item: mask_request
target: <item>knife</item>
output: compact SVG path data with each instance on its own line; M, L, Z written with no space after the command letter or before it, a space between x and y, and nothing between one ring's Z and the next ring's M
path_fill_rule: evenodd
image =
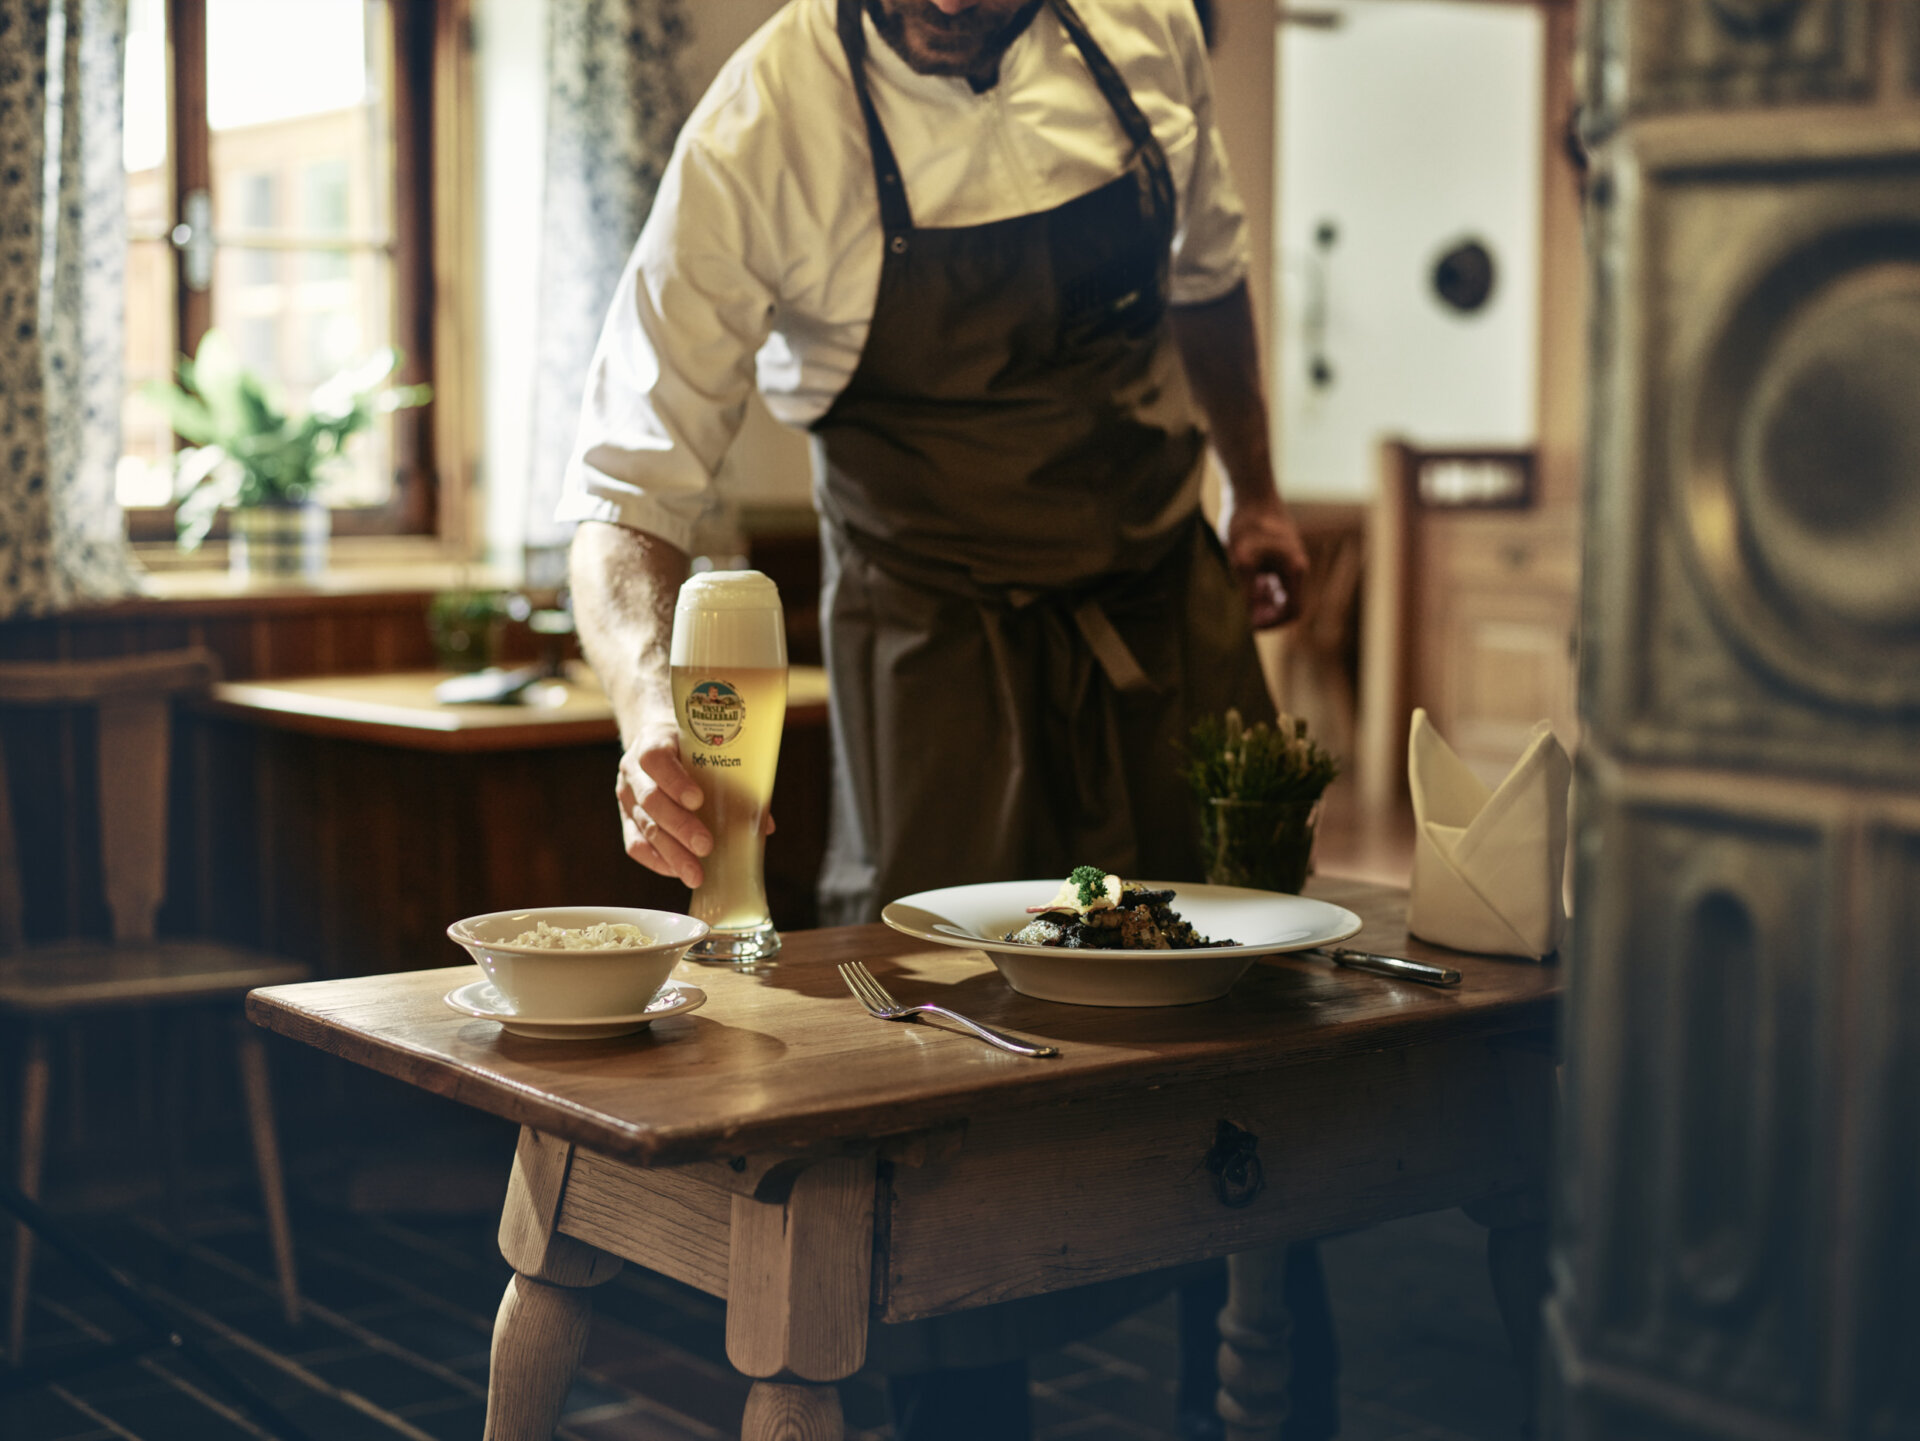
M1419 961L1337 947L1315 947L1304 953L1323 957L1350 968L1436 986L1447 987L1458 985L1462 979L1460 971Z

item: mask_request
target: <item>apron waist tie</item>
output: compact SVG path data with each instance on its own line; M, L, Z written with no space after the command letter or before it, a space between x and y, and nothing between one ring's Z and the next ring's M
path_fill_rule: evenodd
M1086 599L1074 608L1072 614L1075 625L1112 686L1121 694L1134 695L1158 693L1160 688L1144 670L1099 603L1093 599Z
M1005 608L1017 612L1036 604L1073 599L1071 593L1020 586L995 586L974 581L961 567L916 557L901 548L858 531L834 514L832 506L823 497L821 509L828 528L849 542L852 548L896 582L917 589L966 597L989 609ZM1070 611L1076 629L1116 693L1134 696L1160 693L1161 688L1143 668L1117 629L1097 595L1083 594ZM1171 542L1152 566L1131 580L1138 582L1151 575L1178 546ZM1185 529L1175 529L1169 540L1176 543ZM1193 521L1203 525L1196 512Z

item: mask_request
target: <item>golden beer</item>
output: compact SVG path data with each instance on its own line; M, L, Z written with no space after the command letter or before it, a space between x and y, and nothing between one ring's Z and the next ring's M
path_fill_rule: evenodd
M682 587L676 609L670 660L671 690L680 730L682 761L705 797L699 815L714 837L713 850L703 860L704 882L693 894L689 913L709 924L713 932L688 953L698 959L740 962L763 961L781 948L764 893L762 827L772 794L787 699L787 670L783 619L777 590L769 578L755 571L711 571L693 577Z

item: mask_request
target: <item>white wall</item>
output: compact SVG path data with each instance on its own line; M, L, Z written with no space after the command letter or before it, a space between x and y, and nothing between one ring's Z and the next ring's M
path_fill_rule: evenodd
M1274 388L1282 488L1290 498L1364 499L1374 490L1377 440L1394 433L1424 444L1529 445L1535 436L1543 25L1535 7L1452 0L1329 0L1344 22L1331 30L1282 25L1278 36L1280 133L1276 233L1280 317ZM1450 310L1431 291L1432 264L1455 241L1480 237L1495 257L1497 283L1487 307L1469 316ZM1307 377L1316 229L1330 219L1339 233L1325 268L1325 354L1335 373L1332 385L1316 388Z

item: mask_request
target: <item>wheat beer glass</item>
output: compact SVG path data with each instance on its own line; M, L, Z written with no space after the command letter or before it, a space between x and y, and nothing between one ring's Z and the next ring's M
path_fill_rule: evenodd
M703 860L704 883L693 892L690 913L711 926L711 934L688 952L691 957L712 962L753 963L775 955L782 944L770 918L763 878L763 825L772 792L786 706L788 675L782 608L775 584L760 571L707 571L690 577L679 592L670 651L671 688L680 730L682 759L705 797L700 814L713 836L713 851Z

